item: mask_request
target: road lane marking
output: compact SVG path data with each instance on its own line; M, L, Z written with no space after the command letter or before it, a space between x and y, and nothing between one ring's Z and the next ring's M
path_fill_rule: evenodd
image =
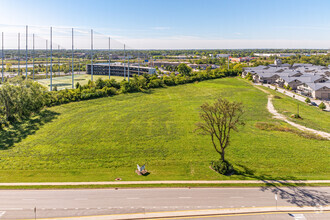
M245 197L228 197L230 198L237 199L241 199Z
M25 199L21 199L27 201L33 201L37 199L31 199L27 198Z
M191 199L193 197L179 197L179 199Z
M73 200L89 200L86 198L76 198Z
M126 198L129 199L138 199L140 198L133 197L131 198Z

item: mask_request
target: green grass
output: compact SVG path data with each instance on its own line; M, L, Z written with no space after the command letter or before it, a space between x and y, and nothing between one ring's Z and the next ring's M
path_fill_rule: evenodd
M329 142L304 138L292 133L260 130L254 126L256 122L270 122L275 121L266 109L267 95L244 81L233 78L224 78L162 89L155 89L148 93L123 94L111 97L72 103L49 108L42 115L0 133L0 182L74 181L111 181L120 176L123 181L134 180L217 180L240 179L330 179ZM227 149L227 158L241 174L229 177L220 175L209 168L210 161L218 159L219 155L214 151L208 136L201 136L194 133L195 124L199 119L199 106L206 101L213 102L219 95L231 100L242 101L246 111L244 118L247 126L241 127L239 133L232 132L231 146ZM138 176L134 171L137 164L145 164L150 176Z
M71 89L72 87L72 77L70 74L69 76L57 77L53 78L52 81L53 87L57 86L58 89L66 89L64 88ZM91 78L91 75L83 74L75 74L74 79L74 85L78 82L82 85L86 85ZM43 79L37 80L39 83L48 88L50 87L50 80L49 78L47 79ZM105 79L109 79L109 76L107 75L93 75L93 79L95 82L98 78ZM125 77L117 76L111 76L111 79L114 79L118 81L122 81L124 78Z
M307 104L300 101L296 100L281 93L265 87L262 87L270 92L280 98L273 98L273 104L276 110L280 113L286 116L291 120L297 123L313 129L324 131L330 133L330 112L323 111L315 106L310 106ZM301 119L290 118L291 115L297 113L298 109L299 104L299 115L303 118Z

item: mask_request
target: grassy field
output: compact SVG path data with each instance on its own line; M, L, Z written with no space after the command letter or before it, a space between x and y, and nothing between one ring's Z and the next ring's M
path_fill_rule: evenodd
M242 80L234 78L225 78L153 90L148 93L136 93L67 104L46 109L42 115L0 133L0 182L41 181L111 181L118 177L124 180L216 180L239 179L330 179L330 142L303 138L295 134L286 132L258 130L255 126L255 122L275 122L266 108L267 95ZM209 168L210 161L219 158L210 143L210 137L194 134L195 123L199 120L199 106L206 101L213 102L219 95L231 100L242 101L245 106L245 114L246 126L241 128L239 133L233 133L231 144L227 152L227 158L240 173L229 177L217 174ZM134 171L137 164L145 163L150 176L137 176Z
M53 87L57 86L58 89L64 89L66 88L71 89L72 87L72 77L70 74L69 76L57 77L52 79ZM88 83L88 82L91 78L91 76L86 74L76 74L74 77L74 83L75 85L78 81L81 85L84 85ZM38 82L46 87L50 88L50 80L49 78L47 79L43 79L37 80ZM105 79L109 79L109 76L105 75L94 75L93 78L94 82L95 81L99 78ZM111 76L111 79L114 79L118 81L122 81L123 78L124 80L124 77L118 76Z
M324 131L330 133L330 112L323 111L315 106L310 106L297 100L287 96L281 93L265 87L261 87L267 90L277 97L273 99L274 106L278 112L286 116L291 120L297 123L313 129ZM291 115L297 113L299 104L299 115L303 118L301 119L290 118Z

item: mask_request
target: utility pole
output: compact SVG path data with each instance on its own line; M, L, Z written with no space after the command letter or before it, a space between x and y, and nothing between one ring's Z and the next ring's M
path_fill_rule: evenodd
M50 27L50 91L52 91L52 27Z
M34 63L34 59L35 53L34 55L35 50L34 52L35 48L35 37L33 33L33 49L32 53L33 65L33 79L34 81L35 70Z
M110 81L111 71L111 67L110 62L111 64L111 60L110 55L111 57L110 50L110 36L108 40L109 40L109 79Z
M28 65L28 26L26 26L26 81L27 79L28 75L27 77Z
M91 29L91 81L93 81L93 29Z
M74 87L74 30L72 27L72 90Z

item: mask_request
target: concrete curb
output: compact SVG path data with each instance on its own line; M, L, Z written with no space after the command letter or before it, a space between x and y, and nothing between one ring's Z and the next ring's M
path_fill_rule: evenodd
M198 181L188 181L174 180L172 181L113 181L91 182L36 182L14 183L0 183L0 186L66 186L70 185L74 186L85 185L134 185L157 184L264 184L268 183L275 184L291 184L289 183L298 184L302 184L325 183L329 183L330 185L330 180L239 180L207 181L202 180Z

